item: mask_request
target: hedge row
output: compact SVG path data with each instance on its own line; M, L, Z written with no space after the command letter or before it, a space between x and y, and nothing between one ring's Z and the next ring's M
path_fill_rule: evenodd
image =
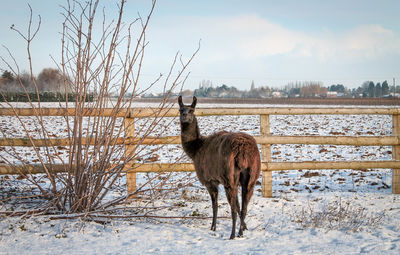
M0 96L0 102L6 102L4 101L13 102L28 102L28 95L32 102L36 102L38 101L38 97L36 93L27 93L29 94L22 92L8 92L6 93L1 93ZM41 103L42 102L65 102L66 100L67 95L68 97L68 101L73 102L75 102L75 94L71 93L66 94L54 92L41 92L39 95ZM94 97L93 94L87 94L86 99L87 102L92 102Z

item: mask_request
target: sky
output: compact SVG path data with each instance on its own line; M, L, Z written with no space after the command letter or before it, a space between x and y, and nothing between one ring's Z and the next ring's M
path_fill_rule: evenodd
M395 77L400 82L400 0L327 0L323 1L315 0L247 0L211 1L159 0L151 19L146 39L148 41L141 81L143 85L151 83L161 73L166 75L177 51L181 55L183 60L188 59L198 47L200 40L200 50L188 68L190 73L184 87L188 89L197 89L203 80L210 80L215 87L224 84L248 91L253 81L256 87L266 86L279 88L289 83L299 81L320 81L326 86L334 84L342 84L351 88L359 87L364 81L382 82L387 79L391 86ZM61 6L67 2L63 0L20 0L12 2L6 0L0 9L0 55L10 61L5 46L12 52L21 70L28 70L25 43L10 29L11 25L25 31L29 20L29 3L33 10L35 22L38 14L41 16L41 29L32 44L32 51L34 72L39 73L44 67L56 67L55 62L61 62L61 35L63 18ZM151 0L127 0L124 21L134 20L139 14L144 18L151 7ZM108 17L116 17L115 1L100 1L101 10L105 6L105 11ZM0 68L7 69L4 63L0 63Z

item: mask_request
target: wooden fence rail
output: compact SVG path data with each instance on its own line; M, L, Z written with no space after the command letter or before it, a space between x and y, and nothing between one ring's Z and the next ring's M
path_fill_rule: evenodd
M395 195L400 193L400 108L294 108L282 108L228 108L216 109L202 108L196 109L196 116L225 115L260 115L260 135L255 137L262 150L262 193L264 197L272 197L272 171L287 170L310 169L318 170L323 169L351 169L392 168L392 191ZM335 115L358 115L362 114L373 115L392 115L393 131L391 136L276 136L270 134L270 115ZM271 162L271 148L272 144L319 144L363 146L393 146L393 160L375 161L315 161L293 162ZM155 116L170 117L177 117L178 109L138 108L116 110L110 109L94 110L84 109L82 113L86 116L116 116L124 118L126 138L117 138L116 144L126 145L126 153L130 153L134 149L134 145L139 139L135 138L134 129L135 118L146 118ZM194 171L194 165L187 163L167 164L163 163L141 164L133 162L127 169L127 175L128 193L136 190L136 172L187 172ZM54 108L43 108L39 109L23 108L14 109L6 108L0 108L0 115L18 116L31 116L39 113L43 116L71 116L75 114L74 109ZM31 140L22 138L9 139L0 137L0 146L32 146L32 141L37 147L50 145L59 146L69 146L69 138L47 139L37 139ZM140 142L144 144L180 144L180 136L168 136L164 137L148 137ZM43 173L43 166L37 165L32 165L27 168L19 170L34 173ZM5 165L0 165L0 174L16 174L15 168ZM55 166L54 171L64 172L64 165ZM89 143L86 139L82 143Z
M400 108L354 108L350 107L338 108L327 107L319 108L272 107L270 108L196 108L196 116L225 115L358 115L362 114L369 115L400 115ZM140 108L122 109L118 111L108 108L99 110L83 109L82 115L86 116L114 116L121 117L144 118L151 117L158 113L159 116L172 117L176 117L179 113L178 109ZM41 113L42 116L75 116L75 109L71 108L43 108L39 109L25 108L0 108L0 116L13 116L17 114L20 116L33 116L37 113Z
M384 136L380 137L368 136L283 136L261 135L259 136L254 136L258 144L262 145L283 144L304 144L327 145L342 145L365 146L392 146L400 144L400 136ZM0 146L12 146L31 147L34 143L36 147L55 146L68 146L70 142L68 138L33 139L31 140L27 138L16 138L12 139L4 138L0 138ZM148 137L141 140L141 144L153 145L168 144L181 144L180 136L168 136L164 137ZM139 138L129 137L125 138L117 138L116 145L124 145L134 144L139 142ZM86 144L90 141L84 138L81 144ZM89 144L94 145L95 141L92 140Z

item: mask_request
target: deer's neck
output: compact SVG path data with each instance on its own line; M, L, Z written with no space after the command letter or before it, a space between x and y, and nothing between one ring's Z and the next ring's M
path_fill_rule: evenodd
M194 158L198 150L199 150L203 143L199 128L197 123L197 119L195 119L192 123L188 124L189 123L181 123L181 139L183 148L190 158Z

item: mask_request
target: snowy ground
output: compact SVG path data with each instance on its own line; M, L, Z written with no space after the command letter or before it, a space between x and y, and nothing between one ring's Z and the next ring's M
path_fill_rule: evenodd
M51 220L47 217L35 217L27 219L2 218L0 234L1 254L148 254L357 254L361 253L380 254L398 254L400 249L399 223L400 203L399 197L388 194L366 193L361 194L332 192L313 194L296 194L270 199L255 196L249 210L247 224L249 228L244 237L229 241L230 219L219 219L216 232L209 231L210 220L149 219L133 219L113 220L105 225L93 222L83 224L78 220ZM205 197L196 201L175 200L181 204L157 213L168 215L186 215L196 213L210 215L209 203ZM342 215L342 222L329 222L323 217L329 215L328 206L345 207L351 202L351 208L346 210L349 219ZM220 198L220 216L228 216L228 205ZM310 226L297 223L303 216L311 221ZM166 205L171 206L173 201L156 201L156 206ZM317 214L321 213L321 220Z
M257 185L248 211L247 224L249 229L242 238L228 241L231 227L230 212L222 187L220 188L219 209L219 218L216 232L210 231L211 219L202 217L211 216L211 205L207 192L197 183L151 203L155 210L149 213L165 218L135 218L131 216L144 214L136 209L147 203L146 196L125 206L129 209L112 213L122 218L108 220L102 216L99 220L84 223L79 219L51 219L48 215L28 218L1 216L0 221L0 254L199 254L357 254L361 253L380 254L400 254L400 196L391 194L391 169L366 169L361 171L343 170L309 171L282 171L273 173L273 198L261 198L261 185ZM391 116L380 115L320 116L271 116L271 133L275 135L391 135ZM387 160L392 158L392 148L388 146L278 145L274 145L271 152L273 161L318 160ZM259 116L211 116L199 118L200 129L205 134L224 129L246 132L253 135L259 135ZM160 162L174 162L183 156L180 146L170 145L157 152ZM0 176L0 193L14 189L18 192L17 183L23 182L12 176ZM6 131L18 136L18 128L10 125L11 121L8 117L0 117L1 127L8 126ZM168 119L172 123L165 135L179 135L177 120ZM10 210L13 201L0 202L0 212ZM54 136L63 132L62 124L57 124ZM139 183L145 179L146 175L138 175ZM198 216L189 219L165 217L181 217ZM58 123L52 116L49 123ZM34 160L27 153L26 158Z

